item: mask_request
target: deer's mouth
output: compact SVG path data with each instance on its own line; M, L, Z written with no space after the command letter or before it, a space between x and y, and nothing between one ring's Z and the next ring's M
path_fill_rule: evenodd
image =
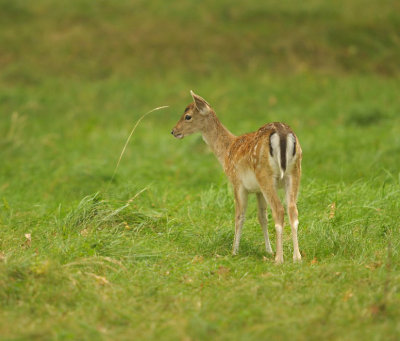
M181 139L185 136L181 133L177 133L179 134L174 134L174 137L178 139Z

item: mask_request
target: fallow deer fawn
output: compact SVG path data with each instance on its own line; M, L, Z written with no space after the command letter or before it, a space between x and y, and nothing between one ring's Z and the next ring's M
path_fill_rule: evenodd
M300 181L302 152L298 139L290 127L283 123L275 122L264 125L255 132L250 133L239 136L235 136L224 127L209 104L202 98L191 91L194 102L187 106L181 118L171 132L178 139L197 132L201 132L204 140L211 148L221 164L233 187L235 199L235 233L233 247L233 255L238 252L240 239L247 205L248 193L255 193L258 201L258 219L263 231L267 253L273 253L268 235L266 207L268 203L271 208L276 230L276 263L283 263L283 244L282 237L284 222L284 208L277 194L278 187L284 187L288 214L292 232L293 244L293 261L301 261L301 256L299 251L297 234L298 226L298 212L296 204Z

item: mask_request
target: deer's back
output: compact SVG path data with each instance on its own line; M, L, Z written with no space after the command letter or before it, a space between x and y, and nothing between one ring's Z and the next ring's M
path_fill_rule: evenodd
M230 147L225 160L225 171L229 178L234 181L239 177L252 179L255 172L258 168L265 168L274 173L274 167L273 156L275 151L273 149L278 147L273 142L273 137L271 142L271 138L274 134L280 142L279 148L285 150L278 163L286 163L286 142L287 136L293 136L294 141L292 155L294 159L301 159L301 149L297 138L292 129L286 124L278 122L273 122L260 127L257 131L245 134L235 137ZM283 166L286 168L286 164Z

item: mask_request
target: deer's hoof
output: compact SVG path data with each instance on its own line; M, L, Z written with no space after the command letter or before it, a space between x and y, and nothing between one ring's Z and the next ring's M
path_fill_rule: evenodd
M266 249L267 254L272 255L273 253L273 252L272 248L267 249L269 248Z
M302 260L302 258L299 252L298 254L294 254L293 257L293 261L296 262L301 262Z

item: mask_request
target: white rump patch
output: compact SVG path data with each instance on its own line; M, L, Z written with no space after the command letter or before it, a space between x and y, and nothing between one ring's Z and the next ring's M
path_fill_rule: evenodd
M275 151L280 151L280 139L278 134L277 133L273 133L270 137L271 146L273 150L273 151L275 155Z
M293 163L293 152L295 148L296 139L294 135L291 133L290 132L287 136L286 155L287 167L285 168L289 169L292 167Z
M271 149L272 147L273 156L270 160L270 164L273 170L275 175L279 175L279 176L282 180L284 173L282 169L281 170L280 162L281 156L280 158L281 153L280 146L280 138L278 134L279 133L273 133L270 137Z

